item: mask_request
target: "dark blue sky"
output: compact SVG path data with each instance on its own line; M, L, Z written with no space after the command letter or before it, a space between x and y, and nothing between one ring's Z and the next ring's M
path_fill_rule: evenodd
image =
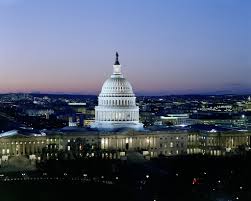
M45 92L86 93L97 94L101 88L103 82L111 73L115 55L115 51L119 51L123 72L132 84L137 94L170 94L205 93L251 93L251 27L250 20L251 1L245 0L149 0L127 0L123 1L113 0L0 0L0 92L23 92L38 91Z

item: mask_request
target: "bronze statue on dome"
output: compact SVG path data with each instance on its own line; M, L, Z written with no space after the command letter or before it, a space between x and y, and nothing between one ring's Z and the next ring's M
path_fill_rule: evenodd
M114 65L120 65L118 58L119 56L118 52L116 52L116 59Z

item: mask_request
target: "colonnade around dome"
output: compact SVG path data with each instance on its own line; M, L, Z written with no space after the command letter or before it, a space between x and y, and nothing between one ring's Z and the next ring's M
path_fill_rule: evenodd
M99 97L98 105L107 106L134 106L136 105L135 100L136 102L136 98L134 97L129 98L127 97L118 97L120 98L112 97Z
M123 111L123 109L119 109L122 111L117 110L115 111L103 111L97 110L95 114L96 118L96 121L121 122L138 122L139 116L139 112L134 110L130 111L126 110L127 111Z

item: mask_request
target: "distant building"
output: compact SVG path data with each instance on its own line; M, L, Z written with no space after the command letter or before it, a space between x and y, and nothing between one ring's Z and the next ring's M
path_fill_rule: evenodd
M49 116L49 115L54 114L54 110L52 109L27 109L26 111L25 109L25 114L27 114L29 116L45 116L48 120Z
M75 103L68 103L69 106L77 113L87 114L86 113L86 109L87 111L86 104L87 103L79 103L73 102Z
M91 127L92 124L96 122L95 121L94 119L85 119L84 122L84 126L87 127Z
M251 98L249 95L248 100L247 102L246 102L244 111L251 112Z
M165 116L161 116L160 119L162 123L162 125L167 125L169 124L177 126L185 126L195 124L200 122L198 120L189 118L189 114L168 114Z
M73 117L69 117L69 119L68 126L71 127L77 127L77 122L76 121Z

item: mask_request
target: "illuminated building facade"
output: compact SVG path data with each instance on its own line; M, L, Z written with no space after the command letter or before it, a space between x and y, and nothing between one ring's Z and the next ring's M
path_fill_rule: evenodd
M138 130L143 129L143 124L139 122L139 108L136 104L136 98L131 85L124 77L121 71L121 66L118 59L118 53L116 53L116 60L113 66L113 73L110 78L105 81L102 87L101 93L99 94L98 101L98 106L95 107L95 122L92 126L92 128L96 128L100 130L108 129L110 130L120 128L130 128Z

